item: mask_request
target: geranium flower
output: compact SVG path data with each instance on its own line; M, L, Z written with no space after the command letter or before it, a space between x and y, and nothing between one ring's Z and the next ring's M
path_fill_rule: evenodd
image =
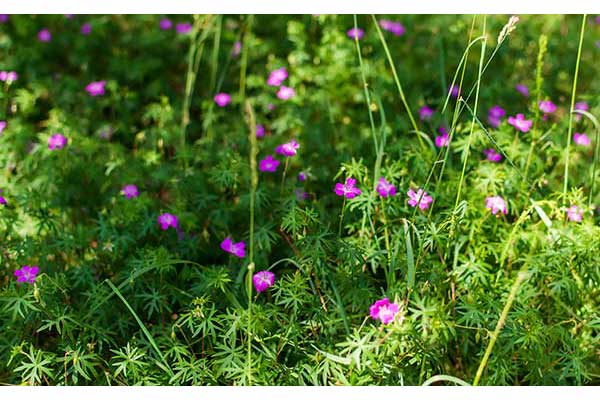
M175 28L177 33L180 34L186 34L190 33L192 29L192 25L189 23L186 22L182 23L177 23Z
M233 57L237 57L241 52L242 48L242 44L240 41L236 41L234 44L232 51L232 55Z
M5 121L0 121L0 136L2 136L2 133L7 126L7 122Z
M300 172L298 175L297 179L302 182L306 180L306 174L304 172Z
M262 172L274 172L278 169L277 168L280 163L277 159L274 159L271 155L267 155L265 158L259 161L259 170Z
M547 114L555 112L557 108L555 104L552 101L548 100L544 100L539 102L539 108L543 113Z
M123 187L122 192L124 196L128 199L139 196L139 192L137 186L133 184L128 184Z
M26 282L30 284L34 283L39 270L38 266L30 266L26 265L21 268L14 271L14 276L16 276L18 282L22 283Z
M387 297L377 301L370 306L370 315L373 319L380 320L383 324L388 324L394 320L396 316L399 311L399 306L395 303L391 303Z
M287 71L285 67L281 67L271 72L268 78L267 83L269 86L280 86L283 82L288 76L288 75Z
M264 137L265 135L265 129L263 125L259 124L257 124L256 127L256 137Z
M584 133L574 133L573 138L574 143L578 145L586 147L590 146L591 142L590 138Z
M344 184L336 183L334 191L339 196L343 196L349 199L352 199L357 196L361 194L361 190L355 186L356 180L352 178L347 178Z
M567 209L567 218L571 221L577 222L581 222L582 221L583 213L581 209L575 205L573 205Z
M449 93L452 98L457 98L459 94L459 87L456 85L451 85L448 90Z
M352 39L356 39L360 40L363 38L364 34L364 30L360 28L352 28L347 31L347 36L351 38Z
M2 196L0 194L0 204L5 205L7 205L7 203L6 199ZM2 189L0 189L0 193L2 193Z
M529 97L529 92L528 87L522 84L517 84L515 89L525 97Z
M575 103L574 108L574 110L587 111L585 112L589 111L589 106L587 102L583 101ZM582 116L580 115L582 114L575 113L574 117L576 121L580 121Z
M292 139L290 142L277 146L275 150L276 153L289 157L296 155L297 151L300 146L298 142L296 140Z
M255 288L257 292L262 292L266 290L270 287L274 285L275 278L275 274L273 272L264 270L265 271L260 271L254 274L252 280Z
M383 19L379 21L379 26L380 24L381 28L389 32L390 32L396 36L400 36L404 34L405 33L405 29L401 23L399 22L394 22L389 20Z
M234 243L230 237L226 237L222 242L220 246L222 250L236 256L240 258L245 258L245 243L242 241Z
M514 127L518 130L522 132L528 132L531 128L533 122L531 120L527 120L525 119L523 114L517 114L516 117L509 116L508 119L508 123Z
M37 36L39 41L42 42L50 42L52 38L52 36L50 32L47 28L43 28L43 29L39 31Z
M48 140L48 148L49 150L53 150L62 149L67 143L67 138L61 134L57 133L55 134L50 136Z
M484 155L486 155L487 160L493 162L499 162L502 160L502 156L492 148L488 148L490 149L486 149L483 151Z
M175 215L168 213L164 213L160 215L159 215L157 220L159 225L160 225L162 230L166 230L170 227L173 227L175 229L179 228L178 227L178 219Z
M0 14L0 23L6 23L8 21L9 17L9 15L7 14Z
M159 24L159 28L162 30L168 30L172 28L172 22L171 20L167 18L164 18L160 20Z
M85 89L89 94L89 95L93 97L100 96L105 94L105 86L106 82L103 80L99 81L90 82L85 88Z
M231 97L229 94L225 93L219 93L214 96L214 100L216 104L220 107L224 107L228 105L231 101Z
M427 105L423 105L419 110L419 115L421 120L423 121L431 119L432 116L434 111Z
M5 83L10 84L18 79L18 74L14 71L0 71L0 81L7 82Z
M439 148L443 147L447 147L449 144L449 135L445 127L441 126L439 129L440 135L435 137L435 146Z
M297 188L295 191L296 198L298 201L302 201L308 199L308 193L301 189L302 188Z
M415 192L411 187L407 193L409 199L407 202L410 206L414 207L418 206L421 210L427 209L432 202L433 198L420 188Z
M492 127L496 128L500 125L501 121L501 119L505 116L506 112L503 108L498 105L495 105L488 110L488 121Z
M504 214L508 213L507 212L507 206L505 200L500 196L491 196L486 198L485 202L486 206L486 210L487 209L491 210L492 214L495 215L499 212L501 212Z
M86 23L82 25L81 30L80 30L83 35L88 35L92 32L91 31L92 28L90 23Z
M293 88L285 86L282 85L276 94L279 99L284 100L288 100L291 98L295 96L295 91Z
M396 195L396 187L385 179L384 177L380 177L380 178L376 187L377 192L384 198L389 196L392 197Z

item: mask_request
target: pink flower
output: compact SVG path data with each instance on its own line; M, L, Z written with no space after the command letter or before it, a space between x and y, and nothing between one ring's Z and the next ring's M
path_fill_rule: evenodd
M213 97L216 104L220 107L224 107L228 105L231 101L231 97L229 94L225 93L219 93Z
M176 25L176 32L179 34L186 34L190 33L192 29L192 25L189 23L179 23L177 24Z
M2 136L2 133L7 126L7 122L5 121L0 121L0 136Z
M257 124L256 127L256 137L264 137L265 135L265 129L263 125L259 124Z
M355 186L356 180L352 178L347 178L344 184L336 183L334 191L339 196L343 196L349 199L352 199L357 196L361 194L361 190Z
M105 94L105 86L106 82L103 80L99 81L90 82L85 88L89 95L93 97L100 96Z
M267 155L265 158L259 161L259 170L262 172L275 172L280 162L272 157L271 155Z
M532 120L525 120L524 115L518 113L516 117L509 116L508 119L508 123L514 127L518 130L522 132L528 132L531 128L532 124Z
M285 143L276 147L275 152L282 155L286 157L290 157L296 155L297 151L298 150L300 146L298 142L296 140L292 139L289 143Z
M574 205L573 205L567 209L567 218L571 221L577 222L581 222L582 221L583 213L581 209Z
M380 24L381 28L389 32L390 32L396 36L401 36L405 33L405 29L401 23L399 22L395 22L384 19L379 21L379 26Z
M370 307L370 316L374 319L379 319L383 324L388 324L393 321L399 311L399 306L395 303L391 303L387 297L377 301L372 305Z
M5 205L7 205L7 203L6 199L2 196L0 194L0 204ZM0 193L2 193L2 189L0 189Z
M178 226L178 219L175 215L168 213L164 213L160 215L159 215L157 220L159 225L160 225L162 230L166 230L170 227L172 227L177 230Z
M306 174L304 172L300 172L297 177L298 181L304 182L306 179Z
M271 72L267 81L268 86L280 86L284 80L288 77L288 74L286 68L282 67Z
M555 112L557 108L555 104L551 101L549 100L539 101L539 110L546 114Z
M8 21L9 17L9 15L5 14L0 14L0 23L6 23Z
M254 274L252 280L255 288L257 292L262 292L266 290L270 287L274 285L275 278L275 274L272 272L264 270L265 271L260 271Z
M410 206L415 207L418 205L421 210L427 209L434 199L430 196L424 191L420 187L416 193L411 187L407 193L409 200L407 201Z
M308 193L307 193L303 190L301 188L297 188L295 191L296 198L298 201L302 201L308 199Z
M38 266L30 266L26 265L21 268L22 269L18 269L14 272L14 276L16 276L18 282L22 283L26 282L30 284L34 283L39 270Z
M502 160L502 156L492 148L488 148L490 149L486 149L483 151L484 155L486 155L487 160L493 162L499 162Z
M8 84L10 84L18 79L18 74L14 71L0 71L0 81L4 81Z
M573 138L574 143L578 145L586 147L590 146L591 142L590 138L584 133L574 133Z
M452 98L457 98L459 94L459 88L457 85L453 85L449 87L448 91L450 94Z
M287 100L295 96L295 91L293 88L281 85L277 93L277 97L282 100Z
M384 198L389 196L392 197L396 195L396 187L385 179L384 177L380 177L379 181L376 187L377 192Z
M522 84L517 84L515 89L525 97L529 97L529 92L528 87Z
M123 187L122 192L124 196L128 199L139 196L139 192L137 186L132 184L128 184Z
M41 42L50 42L52 38L52 36L50 32L47 28L44 28L38 32L38 40Z
M364 34L364 30L360 28L352 28L347 31L347 36L351 38L352 39L357 39L359 40L363 38Z
M81 33L84 35L89 35L91 32L91 28L92 30L91 24L87 23L86 23L82 25L81 29Z
M237 57L241 52L242 48L242 44L240 41L236 41L234 44L232 51L232 55L233 57Z
M230 237L226 237L222 242L220 246L222 250L223 250L240 258L245 258L245 242L241 241L237 243L233 243L232 239Z
M501 121L501 119L505 116L506 112L503 108L498 105L496 105L489 109L488 114L488 121L492 127L496 128L500 125Z
M589 111L589 105L584 101L580 102L575 103L574 108L574 110L587 111L585 112ZM575 113L575 115L574 117L576 121L580 121L582 116L580 115L582 114Z
M449 144L449 135L446 131L444 127L440 127L440 132L441 130L442 135L438 136L436 136L435 141L435 146L439 148L443 147L447 147Z
M507 212L507 206L505 200L500 196L490 196L492 197L487 197L485 202L486 206L486 210L487 209L491 210L492 214L495 215L499 212L501 212L504 214L508 213Z
M159 24L159 28L162 30L168 30L172 28L172 22L171 20L167 18L164 18L160 20Z
M423 105L419 110L419 114L421 121L430 120L432 116L434 111L427 105Z
M50 136L48 140L48 148L49 150L53 150L62 149L67 143L67 138L61 134L57 133L55 134Z

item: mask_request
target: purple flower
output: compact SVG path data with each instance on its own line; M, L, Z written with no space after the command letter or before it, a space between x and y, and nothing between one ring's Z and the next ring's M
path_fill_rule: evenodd
M47 28L44 28L38 32L38 40L41 42L50 42L52 38L52 36L50 32Z
M7 126L7 122L5 121L0 121L0 136L2 136L2 133Z
M0 23L6 23L8 21L9 17L9 15L5 14L0 14Z
M487 160L493 162L499 162L502 160L502 156L493 149L491 148L487 149L486 148L483 152L484 155L486 155Z
M14 71L0 71L0 81L4 81L8 84L10 84L18 79L18 74Z
M276 147L275 152L282 155L286 157L290 157L296 155L297 151L300 146L298 142L296 140L292 139L289 143L285 143Z
M263 125L259 124L257 124L256 127L256 137L264 137L265 135L265 129Z
M525 97L529 97L529 92L528 87L522 84L517 84L515 89Z
M53 150L62 149L67 143L67 138L61 134L60 133L56 133L56 134L50 136L48 140L48 148L49 150Z
M281 85L277 93L277 97L282 100L287 100L295 96L295 91L293 88Z
M86 23L82 25L81 29L81 33L84 35L88 35L90 34L92 29L91 24L87 23Z
M287 71L285 67L281 67L271 72L268 78L267 83L269 86L280 86L283 82L288 76L288 75Z
M387 297L377 301L370 306L370 316L374 319L379 319L382 323L387 324L393 321L399 311L399 306L395 303L391 303Z
M439 129L442 134L443 135L437 136L436 135L435 142L435 146L439 148L443 147L447 147L449 144L449 135L447 131L446 131L444 127L440 127Z
M233 57L237 57L241 52L242 48L242 44L240 41L236 41L234 44L232 51L232 55Z
M302 201L308 199L308 193L307 193L303 190L301 188L297 188L295 191L296 198L298 201Z
M384 177L380 177L380 178L376 187L377 192L383 197L385 198L389 196L392 197L396 195L396 187L385 179Z
M13 272L16 277L18 282L22 283L26 282L30 284L34 283L39 270L38 266L30 266L26 265L19 269Z
M267 106L267 110L270 112L274 110L276 107L273 103L269 103Z
M409 199L407 202L410 206L415 207L417 206L422 210L428 209L433 200L431 196L430 196L424 191L420 188L415 192L411 187L407 193Z
M577 222L581 222L582 221L583 213L581 209L575 205L573 205L567 209L567 218L571 221Z
M539 101L539 110L545 113L551 113L555 112L557 108L556 105L551 101L549 100Z
M591 142L590 138L584 133L574 133L573 138L574 143L581 146L586 147L590 146Z
M172 28L172 24L173 25L171 20L167 18L164 18L160 20L159 24L159 28L162 30L168 30Z
M360 28L352 28L347 31L347 36L351 38L352 39L357 39L359 40L363 38L364 34L364 30Z
M523 114L517 114L517 116L515 117L509 116L508 119L508 123L514 127L518 130L522 132L528 132L530 129L532 125L532 121L531 120L527 120L525 119Z
M574 110L585 111L589 111L589 106L586 101L583 101L575 103L574 108ZM580 115L582 114L575 113L575 115L574 117L576 121L580 121L582 116Z
M459 88L457 85L451 85L448 90L452 98L457 98L459 94L460 89Z
M306 179L306 174L304 172L300 172L297 177L298 181L304 182Z
M259 161L259 170L262 172L274 172L278 169L277 168L280 163L281 162L276 159L274 159L272 155L267 155L265 158Z
M265 271L260 271L254 274L252 280L255 288L257 292L262 292L266 290L270 287L274 285L275 278L275 274L272 272L264 270Z
M506 115L506 111L501 107L499 105L495 105L488 110L488 121L492 127L496 128L500 125L501 121L502 118Z
M486 198L485 202L486 206L486 210L487 209L491 210L492 214L495 215L499 212L501 212L504 214L508 213L507 212L507 206L505 200L500 196L491 196Z
M168 213L164 213L160 215L159 215L157 220L159 225L160 225L162 230L166 230L170 227L173 227L175 229L179 228L178 227L178 219L175 215Z
M361 194L361 190L355 186L356 180L352 178L347 178L344 184L336 183L334 191L339 196L343 196L349 199L352 199L357 196Z
M421 121L430 120L432 116L434 111L427 105L423 105L419 110L419 114Z
M7 205L7 203L6 199L2 196L0 194L0 204L5 205ZM2 193L2 189L0 189L0 193Z
M213 97L216 104L220 107L224 107L228 105L231 101L231 97L229 94L225 93L219 93Z
M106 82L103 80L99 81L90 82L85 88L85 89L91 97L101 96L105 94L105 86Z
M192 29L192 25L189 23L179 23L177 24L176 25L176 32L179 34L186 34L190 33Z
M379 26L380 24L381 28L389 32L390 32L396 36L401 36L405 33L405 29L401 23L399 22L395 22L383 19L379 21Z
M137 186L133 184L128 184L123 187L122 192L124 196L128 199L139 196L139 192Z
M223 250L240 258L245 258L245 243L242 241L234 243L230 237L226 237L222 242L220 246L222 250Z

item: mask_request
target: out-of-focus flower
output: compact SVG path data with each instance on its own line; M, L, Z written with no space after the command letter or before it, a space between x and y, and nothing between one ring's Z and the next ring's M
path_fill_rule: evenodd
M527 132L529 131L531 127L533 122L531 120L527 120L525 119L523 114L517 114L517 116L515 117L509 116L508 119L508 123L514 127L518 130L522 132Z
M92 28L90 23L84 23L81 28L81 33L84 35L89 35L91 32Z
M573 138L574 143L581 146L586 147L590 146L591 142L590 138L584 133L574 133Z
M487 160L493 162L499 162L502 160L502 156L492 148L488 148L490 149L486 149L483 151L484 155L486 155Z
M529 97L529 92L528 87L522 84L517 84L515 89L525 97Z
M173 25L171 20L167 18L164 18L160 20L159 24L159 28L162 30L168 30L172 28L172 24Z
M287 80L288 75L287 71L285 67L281 67L271 72L268 78L267 83L269 86L280 86L283 82L286 78Z
M500 196L491 196L486 198L485 202L486 206L486 209L488 209L493 213L491 214L495 215L499 212L506 214L507 212L507 206L505 200Z
M93 97L105 95L105 89L106 81L102 80L101 81L97 81L89 83L85 88L89 95Z
M281 85L277 93L277 97L282 100L288 100L293 97L295 96L295 91L293 88Z
M419 110L419 114L421 121L430 120L432 116L434 111L427 105L423 105Z
M570 221L577 222L581 222L583 217L583 212L580 208L575 205L571 205L567 210L567 217Z
M175 215L168 213L164 213L160 215L159 214L158 220L157 220L162 230L166 230L170 227L172 227L177 230L178 226L178 219Z
M48 140L48 148L49 150L53 150L62 149L67 143L67 138L61 134L60 133L56 133L56 134L51 135Z
M555 104L552 101L548 100L544 100L539 102L539 108L543 113L547 114L555 112L557 108Z
M379 21L379 23L380 27L385 30L389 32L390 32L396 36L401 36L405 33L405 29L404 27L400 22L396 22L385 19L383 19Z
M360 40L363 38L364 34L364 30L360 28L352 28L347 31L347 36L351 38L352 39L356 39Z
M192 29L192 25L189 23L185 23L177 23L175 28L177 33L182 35L190 33Z
M296 140L292 139L289 143L285 143L276 147L275 152L278 154L284 155L286 157L290 157L296 155L297 151L298 150L300 146L298 142Z
M137 186L133 184L128 184L123 187L122 192L124 196L128 199L134 198L139 196L139 192Z
M38 32L38 40L41 42L50 42L52 38L51 32L46 28L44 28Z
M219 93L213 97L216 104L220 107L224 107L228 105L231 101L231 97L229 94L225 93Z
M274 159L272 155L267 155L265 158L259 161L259 170L263 172L275 172L280 163L281 162L276 159Z

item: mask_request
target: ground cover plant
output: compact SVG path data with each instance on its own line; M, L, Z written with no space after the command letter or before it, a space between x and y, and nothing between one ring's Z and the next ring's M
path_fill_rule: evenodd
M0 15L0 384L57 385L420 385L424 384L577 385L600 383L600 234L598 165L600 125L600 16L546 16L194 15L162 16Z

